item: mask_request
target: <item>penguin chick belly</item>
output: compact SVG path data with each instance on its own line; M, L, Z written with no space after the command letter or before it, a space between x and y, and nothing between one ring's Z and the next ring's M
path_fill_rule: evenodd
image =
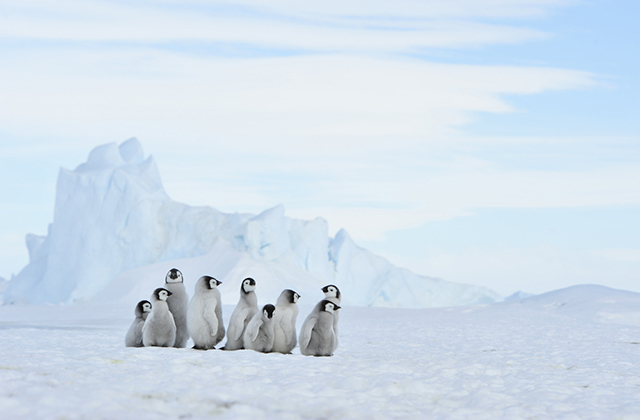
M333 354L334 340L335 339L333 331L331 327L315 327L312 334L308 347L312 354L319 356L330 356Z
M146 328L143 334L143 342L145 346L152 346L171 347L175 344L176 332L175 322L171 313L167 310L161 313L152 314L145 323Z
M269 333L267 329L269 327L264 325L259 332L257 337L252 346L254 350L261 352L269 352L273 350L274 337L273 333Z
M208 314L205 312L207 308L206 302L200 298L196 298L189 307L187 319L188 331L193 341L196 348L201 348L210 349L214 348L218 341L216 335L218 331L218 326L214 332L211 325L207 320L207 314L210 317L215 317L214 313Z
M273 351L283 353L290 353L295 347L297 343L295 327L295 314L293 309L277 309L274 321L275 326L274 333L274 338Z
M172 314L176 325L176 338L175 347L184 348L189 338L187 322L187 318L188 296L185 287L183 283L165 283L165 288L173 294L167 299L167 303Z

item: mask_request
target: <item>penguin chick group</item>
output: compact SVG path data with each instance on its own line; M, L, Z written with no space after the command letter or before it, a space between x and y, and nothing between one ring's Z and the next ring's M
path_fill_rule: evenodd
M177 269L173 268L166 274L164 287L156 288L151 297L151 302L141 300L136 307L136 318L130 328L125 339L125 345L129 347L152 346L184 348L191 335L197 349L207 349L212 348L223 339L225 333L223 324L220 297L217 286L222 283L209 276L203 276L197 281L194 294L190 303L185 287L182 273Z
M125 337L125 344L129 347L155 346L184 348L190 336L194 343L193 349L205 350L214 349L225 337L220 293L217 287L222 283L211 276L201 276L196 283L194 294L189 302L184 285L182 273L174 268L166 274L164 287L156 288L151 297L151 302L144 300L135 305L135 318ZM251 278L245 278L241 284L239 301L232 314L226 332L227 340L223 350L249 349L264 353L275 352L290 354L298 343L295 325L298 313L297 303L301 295L288 288L281 293L275 305L267 304L259 310L255 291L257 282ZM340 291L335 285L329 285L322 288L325 298L319 302L304 322L299 339L301 354L313 356L332 356L338 345L338 314L340 299Z
M332 356L338 346L338 311L341 307L339 305L341 298L340 292L337 286L329 285L322 288L325 298L319 302L305 320L300 333L300 350L303 355L312 356Z

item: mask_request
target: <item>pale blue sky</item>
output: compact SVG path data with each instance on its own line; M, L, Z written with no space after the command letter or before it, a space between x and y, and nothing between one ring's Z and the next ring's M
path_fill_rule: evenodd
M45 234L52 217L58 167L76 168L96 145L137 137L157 162L167 191L173 199L192 205L209 205L225 212L258 212L281 203L291 217L328 219L332 235L343 226L363 246L421 274L490 287L505 295L521 290L537 293L584 282L640 291L640 96L639 5L634 1L526 0L325 1L308 4L286 0L222 2L210 1L41 1L3 2L0 6L0 170L0 276L9 278L27 263L25 233Z

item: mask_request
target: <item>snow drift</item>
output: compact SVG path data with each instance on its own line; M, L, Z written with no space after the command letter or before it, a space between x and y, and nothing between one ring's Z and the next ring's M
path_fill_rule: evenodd
M281 205L258 214L225 214L209 207L193 207L172 201L165 192L153 156L145 158L140 143L134 138L119 145L112 143L99 146L90 152L88 160L72 171L61 169L58 177L54 215L46 236L26 235L30 263L10 282L4 297L5 303L67 303L90 299L100 292L101 296L116 299L135 295L135 299L146 298L150 291L163 280L165 271L175 264L193 284L200 275L209 274L223 281L222 298L237 301L237 290L242 279L248 275L257 279L259 290L275 293L285 288L294 288L304 296L305 292L318 293L318 288L328 283L339 284L347 304L364 306L431 307L495 302L502 299L495 292L481 287L459 284L422 276L394 266L385 259L357 246L344 229L329 238L327 221L321 218L310 221L287 218Z

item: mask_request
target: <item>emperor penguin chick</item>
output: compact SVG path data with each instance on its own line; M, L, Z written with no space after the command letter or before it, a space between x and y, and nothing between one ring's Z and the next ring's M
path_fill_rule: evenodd
M256 313L258 313L257 297L255 292L256 284L255 280L251 278L247 278L242 281L240 292L240 298L238 303L231 316L228 327L227 334L227 341L222 350L232 350L245 349L244 345L243 336L247 326Z
M272 351L286 354L290 354L297 344L296 330L295 326L298 313L297 301L301 296L293 290L287 289L280 294L277 303L274 318L274 343Z
M170 310L174 317L177 329L174 347L179 348L184 348L189 338L187 326L187 318L188 296L183 281L182 273L178 269L172 268L167 274L165 278L165 288L173 294L167 301Z
M271 352L274 344L274 322L273 317L276 310L275 306L271 304L268 304L263 307L262 312L256 313L247 326L243 339L245 348L265 353Z
M135 318L129 329L125 338L125 345L128 347L143 347L142 336L142 329L147 318L152 308L151 303L145 299L137 303L134 313Z
M153 293L151 298L152 304L152 309L146 320L142 329L142 340L145 347L151 346L170 347L174 345L176 336L176 325L173 316L168 307L167 300L172 294L169 290L162 288L157 288Z
M336 346L336 339L333 327L333 317L335 313L340 307L334 303L325 299L318 304L305 320L300 335L300 350L303 355L314 356L332 356Z
M220 292L217 287L222 283L211 276L203 276L196 282L194 294L189 303L187 311L187 320L188 332L194 343L194 349L198 349L202 350L213 349L224 338L225 330L223 322Z
M326 286L321 289L325 295L325 299L330 301L337 305L341 305L341 293L337 286L331 284ZM333 328L336 338L335 347L338 348L338 330L339 312L334 312Z

